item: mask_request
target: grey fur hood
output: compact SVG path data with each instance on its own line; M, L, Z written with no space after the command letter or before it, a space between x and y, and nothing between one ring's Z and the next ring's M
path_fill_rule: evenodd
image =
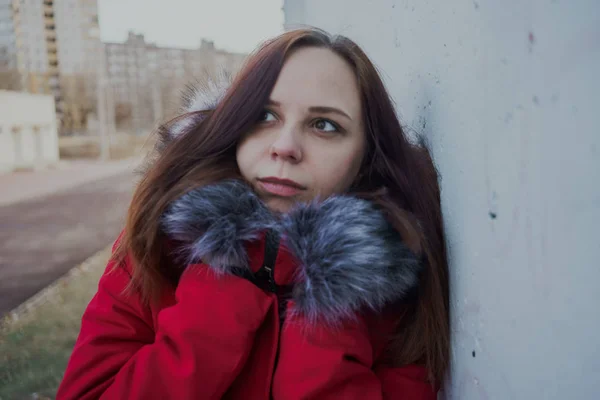
M171 142L191 131L205 118L205 112L214 110L224 97L231 83L233 77L231 73L224 69L220 69L212 75L207 75L200 79L187 84L181 94L181 105L178 110L178 117L166 122L160 126L158 130L160 134L158 146L159 150L163 150Z
M249 186L239 180L230 180L191 191L174 201L164 213L161 224L166 235L178 243L178 255L188 263L202 261L219 273L233 273L240 268L250 269L246 249L246 242L260 239L266 230L276 230L283 239L283 244L299 262L292 294L298 312L313 320L322 319L334 323L363 309L381 310L385 305L402 300L416 287L421 266L419 260L402 242L399 235L386 220L381 212L371 202L350 196L333 196L321 202L301 204L285 215L276 215L270 212Z

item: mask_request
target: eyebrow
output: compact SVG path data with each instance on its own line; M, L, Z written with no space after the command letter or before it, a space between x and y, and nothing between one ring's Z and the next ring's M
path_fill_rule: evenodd
M352 121L352 118L346 113L339 109L334 107L324 106L314 106L309 108L310 113L311 112L318 113L332 113L340 115ZM269 99L268 104L274 106L279 107L282 105L278 102Z

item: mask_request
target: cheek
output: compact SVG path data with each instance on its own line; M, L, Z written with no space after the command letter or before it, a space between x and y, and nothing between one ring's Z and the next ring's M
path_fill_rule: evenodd
M261 153L261 145L260 140L254 137L248 137L241 142L238 146L236 153L236 160L241 173L246 178L252 174L253 169L259 161Z
M344 169L342 178L340 182L343 191L347 190L355 179L359 171L362 160L362 152L355 152L357 153L348 156L344 161Z
M320 188L323 193L329 195L335 193L342 193L347 191L358 173L362 160L362 148L340 153L341 152L334 153L330 156L323 156L322 161L317 169L319 173Z

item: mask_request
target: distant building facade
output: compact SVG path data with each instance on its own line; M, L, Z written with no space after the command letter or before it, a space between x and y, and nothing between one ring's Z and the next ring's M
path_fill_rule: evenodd
M41 94L51 94L54 98L60 131L71 132L84 129L87 113L95 110L95 86L99 56L102 49L98 21L97 0L0 0L0 89L24 91Z
M143 35L130 34L124 43L102 43L100 39L97 0L0 0L0 89L53 95L60 134L73 134L89 131L93 133L114 131L114 124L119 129L137 132L145 131L159 121L170 116L179 104L179 97L184 85L219 67L235 71L245 58L244 54L230 53L216 48L211 41L203 40L197 49L188 49L160 47L146 42Z
M203 77L207 73L212 73L222 68L235 73L247 55L228 52L215 48L214 43L203 39L198 49L168 48L146 42L143 35L130 33L125 43L105 43L107 78L111 92L110 96L114 104L114 115L117 128L122 130L145 131L166 118L171 117L180 104L180 95L185 85Z

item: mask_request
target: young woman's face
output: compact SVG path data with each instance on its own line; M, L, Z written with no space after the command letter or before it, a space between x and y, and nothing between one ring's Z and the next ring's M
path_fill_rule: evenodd
M285 212L297 202L307 202L317 197L321 199L348 190L359 170L364 153L366 143L358 84L353 71L346 61L328 49L307 47L299 49L289 56L270 95L270 100L256 128L243 139L237 148L237 162L243 176L254 188L270 208L276 211Z

